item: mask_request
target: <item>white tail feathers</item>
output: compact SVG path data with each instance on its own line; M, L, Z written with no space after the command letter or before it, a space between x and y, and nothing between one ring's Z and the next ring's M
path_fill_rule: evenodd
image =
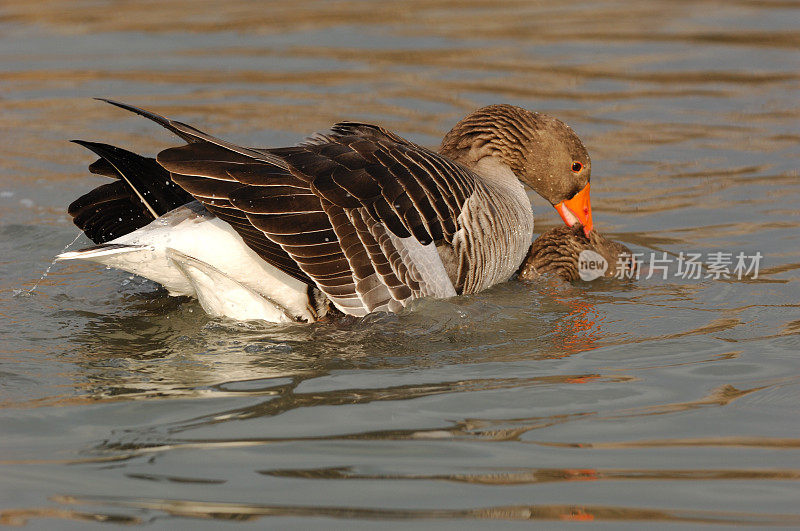
M136 252L156 250L150 246L135 245L115 244L102 244L96 246L85 248L80 250L63 253L56 256L55 260L86 260L104 264L108 262L110 257L122 254Z

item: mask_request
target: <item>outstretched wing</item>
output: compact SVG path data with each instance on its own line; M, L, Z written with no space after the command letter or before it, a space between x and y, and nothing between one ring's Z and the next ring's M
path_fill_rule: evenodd
M218 216L232 225L248 244L266 260L297 277L312 280L343 312L360 315L377 310L396 311L410 300L427 295L448 296L457 294L436 249L437 244L449 242L458 230L457 219L476 182L469 171L428 150L369 125L336 124L330 133L298 146L267 150L235 149L204 135L204 141L160 152L158 162L172 173L172 179Z
M234 228L252 249L268 262L295 276L319 287L345 314L362 315L375 310L395 311L414 298L428 295L451 296L457 293L435 247L450 242L459 229L457 219L475 187L475 176L468 170L436 154L373 125L347 122L334 125L329 133L318 134L297 146L277 149L258 149L236 146L210 136L184 124L159 117L159 123L189 139L189 145L163 150L156 160L173 175L171 179Z

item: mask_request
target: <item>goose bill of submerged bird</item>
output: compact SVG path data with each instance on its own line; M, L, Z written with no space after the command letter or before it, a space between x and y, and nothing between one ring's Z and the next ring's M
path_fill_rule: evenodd
M562 201L554 206L567 226L571 227L578 223L582 224L584 232L587 236L591 231L593 227L591 206L590 201L590 185L588 182L585 187L576 194L570 199Z

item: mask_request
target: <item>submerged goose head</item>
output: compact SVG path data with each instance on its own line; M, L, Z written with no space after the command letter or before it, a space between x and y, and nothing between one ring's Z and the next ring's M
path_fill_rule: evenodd
M510 105L500 104L480 108L462 119L443 139L440 153L473 169L494 167L494 171L501 171L502 166L510 169L519 179L552 204L569 228L580 223L588 236L593 226L589 191L590 187L591 161L587 151L580 139L569 126L555 118Z
M586 235L577 224L573 227L556 227L540 235L533 243L525 260L518 271L518 280L533 280L545 274L557 276L569 282L580 279L579 261L582 251L592 251L602 256L608 266L601 276L608 278L619 276L629 277L629 273L636 270L638 266L629 248L617 242L606 238L595 230Z

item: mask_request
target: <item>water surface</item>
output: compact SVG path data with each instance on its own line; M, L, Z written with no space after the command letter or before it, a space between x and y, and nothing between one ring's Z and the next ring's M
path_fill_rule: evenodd
M799 235L800 10L795 2L439 1L250 2L71 2L6 0L0 8L0 402L0 523L41 528L98 528L114 523L186 529L231 527L450 528L591 522L606 528L703 524L800 525L800 412L800 256ZM655 275L635 281L506 283L481 294L444 301L422 301L400 315L377 315L344 323L284 326L211 320L194 301L171 298L151 282L93 265L57 264L32 294L27 294L55 255L78 234L65 212L67 203L104 180L85 171L93 157L67 139L97 140L152 154L177 141L146 121L91 99L109 97L150 108L238 143L258 146L288 144L341 119L373 120L432 147L459 118L482 104L506 102L553 114L570 123L588 145L593 161L592 202L596 227L645 255L727 252L764 255L757 278L721 279ZM539 232L560 222L543 200L532 197Z

